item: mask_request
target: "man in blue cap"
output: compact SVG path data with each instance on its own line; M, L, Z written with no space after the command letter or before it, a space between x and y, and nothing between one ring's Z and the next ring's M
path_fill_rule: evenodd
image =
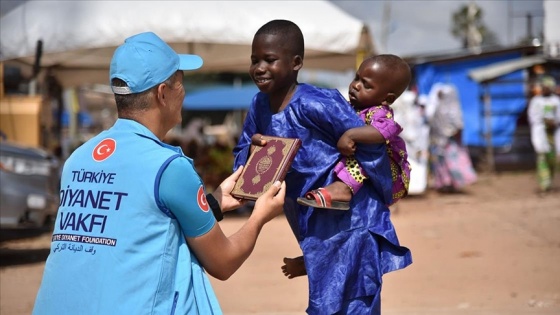
M227 238L217 223L222 217L222 212L234 209L243 204L229 194L240 174L239 170L226 179L212 194L208 194L190 159L184 156L180 148L165 144L162 140L168 131L181 121L181 108L185 94L183 86L183 70L193 70L202 66L203 60L197 55L179 55L155 34L147 32L130 37L114 53L110 68L110 77L118 112L118 119L112 127L83 144L66 161L61 179L60 204L52 238L51 252L47 260L41 285L36 300L33 314L221 314L220 307L205 272L221 280L229 278L249 256L263 225L282 212L286 184L277 182L256 202L254 210L244 226L235 234Z

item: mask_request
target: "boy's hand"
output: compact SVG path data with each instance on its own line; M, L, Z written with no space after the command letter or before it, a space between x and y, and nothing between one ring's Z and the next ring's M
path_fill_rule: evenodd
M264 140L262 134L256 133L251 138L251 144L254 145L258 146L262 146L266 145L266 140Z
M350 138L346 132L340 137L340 138L337 143L337 147L341 154L345 156L351 156L355 154L356 148L356 143Z
M254 149L255 146L265 146L267 142L266 141L263 137L262 134L256 133L251 138L251 143L250 152L252 153Z

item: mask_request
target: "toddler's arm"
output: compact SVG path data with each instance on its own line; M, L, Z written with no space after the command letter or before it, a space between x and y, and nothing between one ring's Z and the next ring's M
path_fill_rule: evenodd
M376 128L370 125L365 125L365 126L353 128L348 130L342 135L338 141L337 146L338 150L345 156L352 156L355 152L357 143L371 144L378 143L385 143L386 139Z

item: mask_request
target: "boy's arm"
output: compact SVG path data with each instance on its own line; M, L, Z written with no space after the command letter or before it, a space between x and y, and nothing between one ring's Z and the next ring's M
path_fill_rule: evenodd
M253 103L250 109L246 116L241 134L240 134L238 142L233 150L234 160L234 165L233 170L235 171L241 165L245 164L250 154L252 145L252 138L257 132L257 122L254 110L255 105L253 100Z
M386 139L377 129L370 125L365 125L365 126L353 128L346 131L340 138L337 143L338 150L344 155L349 156L354 154L356 149L356 143L370 144L381 143L385 143Z

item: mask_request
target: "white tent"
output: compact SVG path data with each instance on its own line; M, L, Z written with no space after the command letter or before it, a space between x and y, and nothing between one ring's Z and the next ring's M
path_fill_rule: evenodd
M121 44L127 36L146 31L153 31L173 46L177 52L200 54L205 62L200 71L210 72L227 71L247 72L250 60L250 47L253 35L260 26L272 19L288 19L299 25L305 37L306 45L304 69L320 69L342 71L353 69L361 53L373 51L372 39L365 23L349 15L328 1L67 1L48 1L41 0L26 2L2 17L0 21L0 60L33 65L38 40L42 40L41 68L50 67L64 86L75 86L85 83L107 83L109 62L115 47Z

